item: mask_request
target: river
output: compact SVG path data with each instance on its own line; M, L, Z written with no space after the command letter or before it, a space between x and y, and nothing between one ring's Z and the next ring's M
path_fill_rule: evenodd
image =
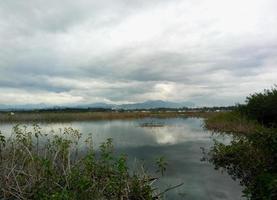
M170 118L166 119L146 118L145 119L129 120L105 120L64 123L41 123L40 125L45 133L53 129L57 131L59 128L70 127L80 130L84 137L90 133L92 134L95 147L99 146L103 142L108 138L113 138L113 143L117 153L127 153L130 167L137 161L143 161L150 172L154 172L155 159L161 156L165 157L168 163L167 169L164 176L156 184L163 189L177 184L184 183L180 188L170 191L166 195L166 199L211 200L236 200L241 199L242 191L242 187L236 182L226 173L215 170L212 164L201 161L202 155L201 147L208 149L213 145L213 139L217 139L227 144L230 140L230 136L226 135L215 135L210 132L202 128L203 120L195 118ZM0 129L5 135L9 134L14 124L1 124Z

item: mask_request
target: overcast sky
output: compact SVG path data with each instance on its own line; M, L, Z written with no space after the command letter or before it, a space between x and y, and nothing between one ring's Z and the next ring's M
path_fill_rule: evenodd
M100 0L0 0L0 104L10 104L43 103L57 105L76 103L76 104L99 102L114 103L124 103L141 102L146 100L191 101L198 105L230 105L243 101L248 94L268 88L277 83L277 0L271 0Z

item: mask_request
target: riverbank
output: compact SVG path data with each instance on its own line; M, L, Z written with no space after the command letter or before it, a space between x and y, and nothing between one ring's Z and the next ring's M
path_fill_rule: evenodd
M205 159L212 163L216 169L226 170L229 175L234 179L239 179L241 185L245 187L243 191L245 197L252 200L261 199L277 199L277 129L277 87L265 91L261 93L256 93L252 94L246 98L245 104L237 106L232 112L219 114L210 118L206 118L204 126L208 129L217 132L221 132L237 134L229 144L226 144L216 141L213 147L206 153L204 150Z
M32 122L64 122L79 121L102 120L111 120L120 119L122 120L127 119L150 118L166 118L187 117L208 118L219 114L215 112L168 112L164 111L158 112L152 112L148 111L144 112L143 111L123 112L74 112L50 111L48 112L26 112L4 113L0 113L0 123L9 123Z
M260 130L266 129L262 125L257 122L258 121L248 119L247 117L243 116L237 112L232 111L234 112L230 112L218 113L205 118L204 125L205 128L212 131L219 132L229 133L240 134L250 134Z
M248 199L269 199L267 200L276 199L277 195L277 171L276 166L277 129L272 127L268 127L235 112L228 113L224 113L205 119L204 125L206 129L219 133L229 133L235 136L229 145L216 141L213 147L206 152L204 158L215 166L216 169L225 170L234 180L239 179L241 184L245 189L243 190L244 196Z

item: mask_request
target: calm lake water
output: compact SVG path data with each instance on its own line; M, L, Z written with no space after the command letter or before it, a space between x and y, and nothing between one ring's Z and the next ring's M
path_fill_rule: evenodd
M84 136L92 133L95 146L98 146L108 138L113 138L113 143L117 153L124 153L128 154L130 168L136 160L144 160L149 171L154 171L155 159L160 156L164 156L169 164L164 177L157 183L160 188L165 188L182 183L185 183L180 187L167 193L166 199L211 200L236 200L241 199L242 189L237 182L233 181L227 174L214 170L213 166L209 163L200 161L202 156L201 146L207 149L213 145L213 139L217 139L228 144L230 140L229 136L217 135L212 135L211 132L202 129L203 120L194 118L154 119L150 118L144 119L130 120L94 121L84 122L62 123L40 124L44 131L57 130L64 127L72 127L79 130ZM0 124L0 129L5 135L11 132L13 124ZM143 126L141 125L158 124L158 126Z

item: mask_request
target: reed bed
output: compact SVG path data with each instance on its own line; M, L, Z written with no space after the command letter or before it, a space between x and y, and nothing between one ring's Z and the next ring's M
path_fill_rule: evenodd
M150 118L164 118L187 117L207 117L215 115L211 111L210 113L206 112L139 112L141 111L135 112L64 112L58 111L60 112L56 112L50 111L52 112L15 112L12 116L9 112L4 113L0 113L0 123L19 122L38 122L36 123L45 122L63 122L78 121L101 120L130 119L145 118L149 117Z
M218 113L206 118L204 123L204 127L209 130L211 130L217 132L233 133L240 134L251 134L263 129L264 127L256 121L255 120L251 120L237 112L233 111L233 112Z

